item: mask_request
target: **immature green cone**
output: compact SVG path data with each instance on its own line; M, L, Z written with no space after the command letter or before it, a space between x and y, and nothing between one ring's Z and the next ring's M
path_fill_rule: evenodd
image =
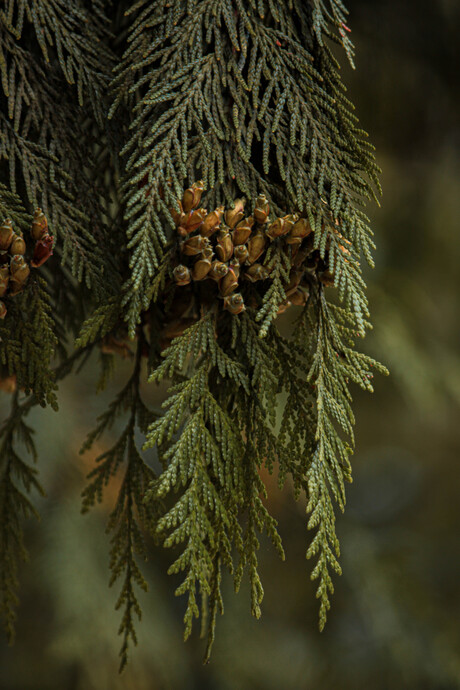
M6 219L0 226L0 250L8 250L15 234L13 228L12 222L10 219Z

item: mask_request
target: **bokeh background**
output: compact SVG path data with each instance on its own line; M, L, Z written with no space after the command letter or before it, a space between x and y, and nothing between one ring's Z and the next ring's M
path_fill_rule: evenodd
M357 55L355 73L344 64L343 75L363 125L377 147L384 191L381 209L369 208L378 242L377 268L368 275L374 327L364 346L390 368L392 377L378 379L374 396L355 391L358 445L354 460L354 484L349 488L347 511L338 521L344 576L335 579L336 591L328 624L322 635L317 632L317 608L305 553L309 538L306 530L305 503L276 488L276 480L267 476L270 510L278 518L288 558L282 564L265 541L259 554L266 595L259 623L250 617L248 591L233 595L230 579L225 582L226 615L220 620L211 665L202 667L203 644L198 635L184 645L181 639L184 602L173 597L174 581L165 575L171 554L155 550L145 568L151 591L141 598L145 616L138 627L139 643L123 676L117 677L119 615L113 609L117 592L108 588L108 541L104 531L109 504L81 517L80 493L95 454L81 457L78 453L83 437L127 376L123 364L106 392L94 395L95 363L60 387L61 413L37 410L30 417L38 433L41 479L49 496L39 502L42 522L26 526L31 562L23 568L17 640L13 649L0 642L0 690L215 690L364 690L448 690L460 687L460 362L458 305L460 252L460 98L458 90L460 6L459 0L348 0ZM6 411L8 395L0 392L1 415Z

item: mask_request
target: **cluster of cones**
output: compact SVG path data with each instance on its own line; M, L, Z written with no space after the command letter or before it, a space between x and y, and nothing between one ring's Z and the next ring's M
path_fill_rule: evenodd
M333 275L327 270L328 258L321 259L319 251L314 249L313 232L308 220L297 213L270 219L270 203L264 195L259 196L250 215L245 215L245 199L235 199L234 208L226 210L222 205L211 212L199 207L204 186L202 182L197 182L185 191L177 209L170 209L180 238L178 259L173 271L174 280L178 286L185 286L194 282L211 281L217 285L217 294L223 301L223 308L236 315L245 309L245 301L241 292L251 293L243 286L270 280L272 270L267 262L267 250L273 242L288 249L292 267L288 282L285 286L286 300L279 308L279 314L292 304L302 306L307 302L313 272L324 285L333 285Z
M49 233L47 220L41 209L37 208L35 212L31 228L31 236L35 243L30 261L26 260L27 244L20 229L15 229L11 219L4 220L0 227L0 298L6 297L13 297L23 290L29 277L31 268L38 268L47 260L52 253L53 243L53 238ZM0 299L0 319L4 319L7 313L7 308L4 302Z

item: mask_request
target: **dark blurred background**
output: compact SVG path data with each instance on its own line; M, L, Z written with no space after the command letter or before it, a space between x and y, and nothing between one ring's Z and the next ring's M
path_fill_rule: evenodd
M82 458L77 453L85 434L126 377L126 367L121 367L107 392L94 396L95 365L61 386L61 413L37 410L30 417L38 433L41 479L49 496L39 501L42 523L27 525L31 563L23 568L17 641L13 649L0 642L0 690L176 690L330 690L390 689L447 690L460 687L460 454L460 331L457 302L460 279L460 203L459 50L460 6L459 0L347 0L357 53L355 73L344 64L343 76L363 125L377 147L384 191L381 209L369 208L378 243L377 268L368 274L374 329L364 346L391 369L391 378L377 378L375 395L355 393L358 444L354 460L354 484L349 488L346 514L338 519L344 576L335 579L336 591L327 627L321 635L317 631L317 608L305 553L310 537L306 531L305 502L294 502L289 490L278 492L275 479L268 477L270 510L278 518L288 558L283 564L264 541L259 555L265 590L262 620L251 619L247 590L235 597L229 579L225 583L226 614L219 622L211 665L201 666L203 646L197 634L185 646L182 640L183 601L173 597L174 582L165 575L171 554L156 550L145 568L151 591L141 598L145 615L138 627L139 643L126 672L118 678L119 616L113 609L117 592L108 588L108 539L104 532L108 506L103 506L87 516L80 516L80 493L95 453ZM9 399L0 393L3 414Z

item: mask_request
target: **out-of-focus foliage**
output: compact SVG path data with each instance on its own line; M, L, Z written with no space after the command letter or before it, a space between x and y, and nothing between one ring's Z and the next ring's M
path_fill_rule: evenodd
M270 507L284 540L287 563L278 562L264 541L260 553L260 571L265 574L264 616L257 624L249 615L244 597L232 597L228 580L222 581L227 604L210 666L202 667L197 639L182 645L183 602L170 597L175 584L164 576L168 559L158 548L146 568L151 592L140 600L145 614L138 630L139 646L124 675L116 679L118 644L112 633L118 619L106 591L106 546L102 531L108 512L104 507L81 520L79 494L92 458L77 459L82 429L111 402L104 394L79 405L89 379L79 378L62 390L62 424L57 427L51 412L34 411L32 421L40 429L41 481L48 493L40 530L29 524L32 564L25 571L16 647L0 654L0 686L6 690L138 688L209 688L221 690L308 690L312 689L449 690L460 687L460 550L458 537L460 476L458 472L460 369L457 296L460 288L458 222L460 216L459 97L455 90L459 57L456 34L460 16L457 2L370 2L349 0L355 37L358 48L357 73L347 74L352 98L360 101L363 124L373 130L383 170L384 208L372 215L380 238L380 265L372 277L371 301L376 328L368 349L389 364L393 376L380 385L372 404L360 393L355 400L360 441L355 460L354 482L348 493L348 509L337 530L342 543L344 576L337 582L335 604L327 629L319 636L314 625L316 612L310 584L305 576L303 506L290 504L288 490L280 494L272 484ZM98 454L110 448L109 438L93 451ZM129 373L118 374L121 388Z

